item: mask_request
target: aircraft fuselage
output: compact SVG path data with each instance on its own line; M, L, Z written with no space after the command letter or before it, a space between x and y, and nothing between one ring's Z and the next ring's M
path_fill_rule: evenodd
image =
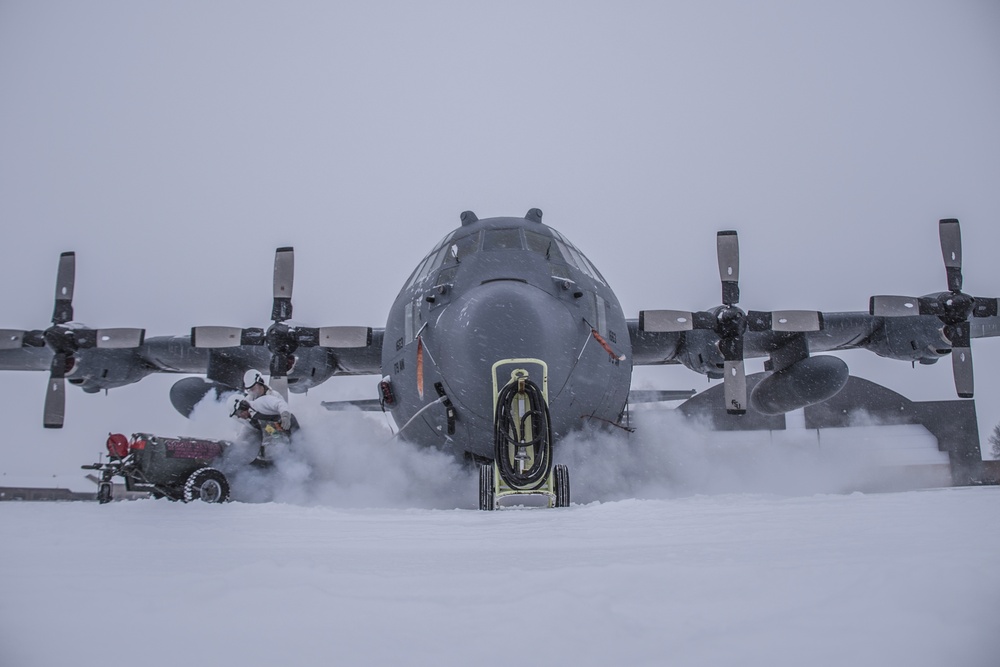
M382 372L391 384L394 400L391 412L405 439L487 459L493 458L494 396L516 369L523 369L547 394L554 440L588 424L617 422L623 413L631 381L632 353L627 324L619 302L605 280L584 255L556 231L542 224L532 211L527 218L494 218L478 220L466 213L461 227L448 234L420 263L398 295L389 313L382 350Z

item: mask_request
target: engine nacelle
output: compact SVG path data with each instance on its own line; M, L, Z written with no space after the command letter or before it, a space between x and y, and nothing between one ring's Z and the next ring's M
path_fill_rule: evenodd
M752 391L750 398L751 407L762 414L775 415L792 411L827 400L838 393L846 384L849 378L849 370L847 364L839 358L830 356L816 356L803 359L761 380Z
M139 356L134 350L108 349L87 349L77 351L71 358L66 377L67 382L82 389L86 393L93 393L137 383L153 371Z
M677 352L677 359L685 366L691 370L717 380L723 376L723 364L724 360L717 344L718 337L714 332L705 330L686 331L684 340Z
M935 318L897 317L887 317L882 327L869 340L868 349L879 355L887 358L925 363L932 363L941 357L949 353L952 345L944 335L942 322Z
M214 391L213 399L218 400L223 394L234 391L232 387L200 377L189 377L180 380L172 385L169 394L171 402L177 411L184 416L189 418L195 407L205 396Z

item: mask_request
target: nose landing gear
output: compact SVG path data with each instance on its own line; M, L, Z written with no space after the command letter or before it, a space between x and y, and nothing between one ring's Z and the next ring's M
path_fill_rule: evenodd
M549 507L567 507L570 502L569 474L566 465L552 465L552 438L548 407L544 393L528 376L528 371L519 368L512 372L510 381L495 394L494 462L480 466L480 509L490 511L506 505L543 505Z

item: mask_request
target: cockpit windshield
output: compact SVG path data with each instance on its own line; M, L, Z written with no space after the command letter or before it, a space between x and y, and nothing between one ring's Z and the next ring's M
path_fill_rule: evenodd
M516 228L501 228L476 231L463 235L461 229L447 235L422 262L407 284L407 288L435 273L451 258L453 262L460 262L468 256L481 251L527 250L540 254L555 265L567 265L602 283L604 279L585 256L555 230L546 229L550 234Z
M523 246L519 229L493 229L491 230L486 230L483 245L483 251L487 251L513 249L523 249Z

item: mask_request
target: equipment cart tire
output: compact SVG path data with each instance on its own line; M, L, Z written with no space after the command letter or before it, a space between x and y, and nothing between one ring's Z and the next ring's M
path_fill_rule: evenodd
M193 472L188 478L184 485L184 502L191 502L197 499L211 503L222 503L228 501L230 496L230 486L224 474L219 470L209 467L204 467Z

